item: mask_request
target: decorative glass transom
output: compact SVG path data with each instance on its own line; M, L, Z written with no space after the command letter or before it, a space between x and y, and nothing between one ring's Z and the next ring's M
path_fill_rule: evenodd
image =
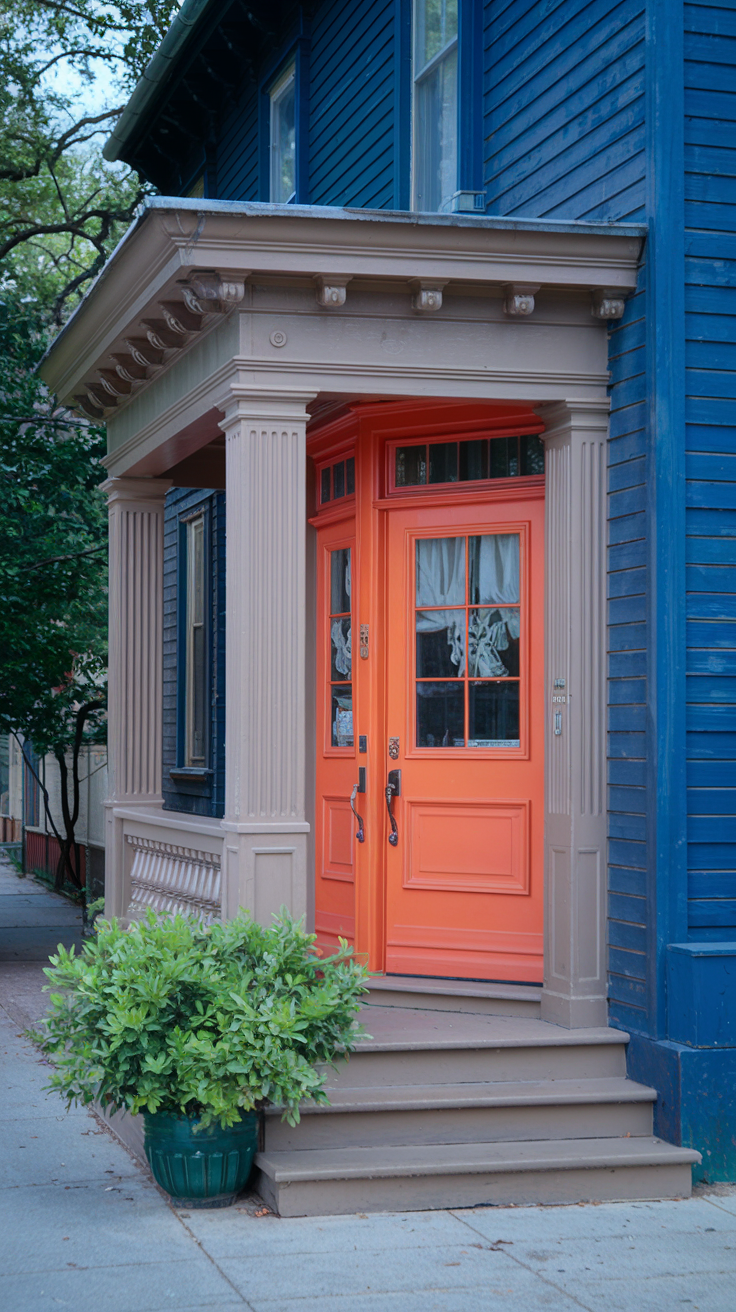
M351 548L341 548L330 552L329 677L330 684L331 746L336 747L353 747L352 650L351 597Z
M394 486L398 488L426 485L476 481L544 474L544 444L538 435L517 436L436 442L395 447L394 463Z
M520 746L520 652L521 630L520 583L520 542L518 533L497 533L416 540L415 624L416 642L416 746L426 748L515 748Z
M342 498L353 496L355 492L355 457L349 457L321 469L319 475L319 497L320 505L324 505Z

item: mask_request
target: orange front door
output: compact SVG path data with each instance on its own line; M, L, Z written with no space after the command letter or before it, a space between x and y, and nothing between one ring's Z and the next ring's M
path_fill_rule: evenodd
M415 505L387 511L385 698L386 769L400 770L400 795L392 800L397 842L392 846L384 836L386 969L389 973L491 980L541 981L543 970L543 560L544 504L542 497L424 506L418 496Z

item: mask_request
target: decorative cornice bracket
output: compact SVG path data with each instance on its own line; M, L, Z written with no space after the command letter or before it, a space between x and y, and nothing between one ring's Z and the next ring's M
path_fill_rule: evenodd
M625 307L625 298L619 289L596 288L591 291L591 313L594 318L601 320L618 320L622 318Z
M438 311L442 308L443 298L443 292L448 280L413 279L410 283L412 291L412 308L419 313L433 313Z
M334 309L342 307L346 301L346 287L351 280L351 276L332 275L328 276L318 275L314 279L316 286L316 296L317 304L325 308Z
M535 306L535 295L540 290L540 286L535 284L512 283L504 285L504 313L510 317L528 317L533 313Z

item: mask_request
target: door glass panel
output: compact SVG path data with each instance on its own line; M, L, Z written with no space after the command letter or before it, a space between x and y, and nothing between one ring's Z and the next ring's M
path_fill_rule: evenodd
M330 612L331 616L348 613L351 609L351 557L350 548L343 548L331 552L331 597Z
M520 538L518 532L416 540L415 626L416 742L418 747L518 747L520 743L520 645L521 637Z
M488 534L480 536L474 536L469 539L470 585L470 603L474 605L501 604L518 604L520 599L519 586L519 534Z
M417 745L421 747L453 747L464 746L464 684L448 682L418 682L417 687Z
M471 682L469 688L469 747L480 747L519 746L519 682L512 680L499 682L493 681Z
M416 622L417 678L449 678L463 676L465 661L465 609L417 611Z
M351 578L351 548L340 548L330 552L330 614L328 618L329 638L330 720L330 740L333 747L353 747L352 666Z
M416 543L416 607L456 606L465 604L465 538L461 537L449 538L418 539Z

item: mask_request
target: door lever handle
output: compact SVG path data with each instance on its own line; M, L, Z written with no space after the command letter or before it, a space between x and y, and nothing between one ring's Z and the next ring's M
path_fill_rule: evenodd
M401 792L401 770L391 770L388 775L388 779L385 791L386 802L389 820L391 827L391 832L388 837L388 841L391 846L397 846L399 840L397 823L392 811L392 798L400 796Z
M354 801L359 791L361 791L358 783L356 783L353 788L350 798L350 806L358 827L356 834L357 841L361 843L365 842L364 824L363 819L357 811L354 805Z

